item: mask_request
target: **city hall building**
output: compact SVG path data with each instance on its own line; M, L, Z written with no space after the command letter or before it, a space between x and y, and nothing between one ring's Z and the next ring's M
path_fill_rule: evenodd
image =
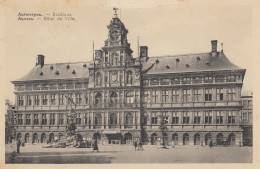
M139 56L133 59L133 52L127 39L128 30L115 13L108 27L108 37L102 50L94 50L93 61L87 62L45 64L45 56L39 54L37 62L30 72L23 77L14 81L16 101L15 105L16 125L16 138L20 138L27 143L46 143L47 140L52 141L59 136L59 132L67 130L68 120L67 116L73 106L75 117L74 121L80 134L87 140L98 138L100 144L130 144L134 141L142 140L144 144L159 145L163 140L170 145L207 145L211 139L218 144L222 144L224 140L231 145L240 145L243 141L241 122L241 113L242 109L241 98L241 90L246 70L231 63L222 51L217 51L217 40L211 40L212 49L210 52L162 57L149 57L148 46L140 46ZM160 127L162 118L166 127L165 134L161 131Z

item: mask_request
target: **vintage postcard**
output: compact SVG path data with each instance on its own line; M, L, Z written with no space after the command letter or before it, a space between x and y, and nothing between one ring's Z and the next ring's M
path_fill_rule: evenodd
M253 108L258 107L255 98L257 93L254 84L257 80L253 73L257 71L254 67L254 57L259 54L260 49L257 45L259 14L259 1L238 1L204 0L130 1L100 1L81 0L33 1L29 0L21 1L1 1L2 26L3 30L0 39L3 48L1 69L3 86L1 92L3 106L1 118L5 123L1 129L3 152L1 158L2 166L6 168L20 168L26 163L33 167L44 163L51 167L69 166L73 164L103 164L102 168L118 164L122 167L130 167L126 164L155 167L153 164L164 165L168 167L179 167L190 164L187 168L194 166L216 167L220 164L235 168L242 164L252 168L257 168L258 159L257 148L257 117Z

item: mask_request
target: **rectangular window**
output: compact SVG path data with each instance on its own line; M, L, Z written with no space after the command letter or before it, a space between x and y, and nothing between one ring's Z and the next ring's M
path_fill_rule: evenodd
M233 101L236 100L236 89L234 88L229 88L228 91L228 99L229 101Z
M38 114L34 114L33 117L34 115L34 125L39 125L39 123Z
M194 89L194 102L199 102L201 100L201 96L200 91L199 89Z
M172 84L180 84L180 79L178 78L173 78L171 81Z
M20 95L19 97L18 95L18 102L19 106L23 106L24 104L24 97Z
M49 87L51 90L56 90L57 89L57 85L55 84L50 84Z
M76 114L76 124L79 125L81 124L81 118L80 114Z
M30 95L27 95L27 99L26 100L27 106L31 106L32 104L32 100Z
M189 77L184 77L182 81L182 84L191 84L191 78Z
M74 103L74 101L73 94L68 94L67 101L68 105L70 105Z
M151 81L151 85L159 85L159 79L152 79Z
M153 103L156 103L160 101L158 100L159 98L159 92L157 91L152 91Z
M152 112L151 123L152 124L157 124L158 123L158 119L157 112Z
M167 103L169 100L169 91L167 90L163 90L162 93L162 102Z
M215 81L216 83L220 83L225 81L225 77L221 75L215 77Z
M212 122L212 112L211 111L209 112L205 112L205 124L211 124Z
M48 104L48 100L47 95L42 95L42 105L47 105Z
M147 80L143 80L144 87L145 86L149 86L149 80L145 79Z
M166 78L163 78L161 81L161 85L169 85L170 83L170 79Z
M220 111L217 111L216 114L216 124L223 124L223 116L224 112Z
M193 79L193 83L196 83L194 84L198 83L202 83L202 77L194 77Z
M212 89L205 89L205 101L212 101Z
M228 124L235 124L235 113L237 112L233 111L229 111L228 114Z
M226 76L226 82L236 82L236 76L234 75L230 75Z
M179 119L178 114L177 112L173 112L172 123L173 124L178 124L179 123Z
M82 88L83 87L83 83L78 82L75 84L75 88Z
M223 101L224 99L223 88L217 88L217 99L216 97L217 101Z
M249 109L253 108L252 100L248 100L248 108L251 108Z
M194 124L200 124L201 115L200 112L194 112Z
M85 96L85 103L87 106L89 101L88 94L88 93L86 93Z
M26 117L25 121L26 120L25 126L26 125L30 125L31 123L31 115L30 114L26 114L25 118Z
M66 89L74 89L74 84L73 83L69 83L66 85Z
M243 124L246 124L248 121L248 116L246 112L242 113L242 118Z
M64 114L60 113L59 116L59 123L58 121L59 125L63 125L64 123Z
M189 124L189 121L190 117L189 116L189 112L183 112L183 124Z
M183 102L190 102L191 101L190 96L190 89L184 89L183 92Z
M82 94L77 94L76 97L76 103L77 105L81 105L82 103Z
M172 102L179 102L179 90L172 90Z
M40 90L40 85L34 85L33 88L33 90Z
M143 98L143 102L146 103L148 102L149 96L149 91L144 91Z
M60 84L58 84L58 89L65 89L65 85L62 83Z
M51 94L51 105L56 105L56 95L55 94Z
M17 119L18 125L23 125L23 115L22 114L18 114L17 117L18 121Z
M42 125L47 125L47 114L42 114Z
M205 76L207 77L204 77L204 83L213 83L213 77L209 76Z
M64 94L60 94L59 97L59 105L64 105Z
M35 95L34 105L35 104L37 107L40 103L40 99L39 95Z
M55 125L55 114L50 114L50 125Z

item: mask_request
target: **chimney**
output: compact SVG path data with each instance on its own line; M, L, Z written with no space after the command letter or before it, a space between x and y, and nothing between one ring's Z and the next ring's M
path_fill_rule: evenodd
M217 42L219 41L215 40L213 40L211 41L212 47L212 55L213 57L217 56Z
M37 65L40 65L42 68L44 65L44 57L46 56L42 55L38 55L38 60Z
M141 60L143 60L147 61L148 57L148 47L146 46L140 46L140 56Z

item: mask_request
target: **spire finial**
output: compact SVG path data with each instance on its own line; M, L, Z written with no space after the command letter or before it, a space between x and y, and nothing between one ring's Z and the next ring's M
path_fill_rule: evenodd
M117 8L113 8L114 12L115 12L114 15L116 18L117 16L117 10L120 10Z

